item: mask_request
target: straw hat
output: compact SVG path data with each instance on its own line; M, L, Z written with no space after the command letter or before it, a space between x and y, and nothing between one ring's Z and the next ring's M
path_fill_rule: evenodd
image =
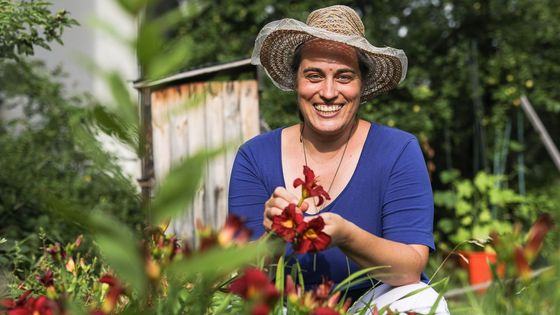
M289 91L295 89L296 78L292 68L294 52L299 45L312 39L318 38L343 43L361 50L364 54L370 66L370 71L364 81L364 87L361 98L364 102L377 95L395 88L406 77L407 63L407 58L403 50L387 47L376 47L369 43L365 36L364 25L355 11L347 6L337 5L313 11L308 17L306 23L288 18L272 22L264 26L256 38L251 64L262 65L276 86L283 90Z

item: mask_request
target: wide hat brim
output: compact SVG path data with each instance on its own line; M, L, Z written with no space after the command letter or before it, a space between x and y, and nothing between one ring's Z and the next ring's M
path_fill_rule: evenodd
M406 55L402 50L389 47L376 47L369 43L365 37L359 36L349 36L336 33L308 25L295 19L286 18L266 24L258 35L255 43L251 63L257 65L262 65L268 75L276 86L281 89L287 91L295 90L296 77L292 69L293 60L295 49L304 42L316 38L339 42L359 49L364 53L370 66L370 71L364 81L363 91L361 97L361 101L366 101L380 94L395 88L405 78L408 64Z

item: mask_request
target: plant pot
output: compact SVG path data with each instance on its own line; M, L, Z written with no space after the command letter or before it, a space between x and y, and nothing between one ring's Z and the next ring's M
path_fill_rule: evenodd
M472 286L484 283L491 281L493 277L492 272L490 267L490 263L495 264L496 262L496 254L494 253L474 251L462 251L458 253L468 260L468 264L464 259L459 259L460 265L462 267L468 271L469 279L469 284ZM501 277L504 272L504 266L500 264L497 270L499 276ZM476 291L481 293L487 290L483 288Z

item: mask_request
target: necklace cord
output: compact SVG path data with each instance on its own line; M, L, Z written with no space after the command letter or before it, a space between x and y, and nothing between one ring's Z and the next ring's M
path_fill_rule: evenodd
M338 173L345 155L349 142L355 127L357 125L357 121L356 119L350 131L342 152L342 154L335 171L329 186L327 190L327 194L330 194L330 191L334 183L336 177ZM303 135L303 132L304 126L302 122L302 127L300 133L300 141L302 144L305 165L308 166L308 163L306 151ZM320 208L322 209L326 206L324 205Z

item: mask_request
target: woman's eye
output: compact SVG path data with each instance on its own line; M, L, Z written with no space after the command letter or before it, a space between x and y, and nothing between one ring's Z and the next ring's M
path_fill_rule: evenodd
M306 75L306 78L312 81L320 80L321 78L322 77L318 74L310 74Z
M349 82L353 80L354 78L354 76L350 75L340 75L337 77L339 81L344 82Z

